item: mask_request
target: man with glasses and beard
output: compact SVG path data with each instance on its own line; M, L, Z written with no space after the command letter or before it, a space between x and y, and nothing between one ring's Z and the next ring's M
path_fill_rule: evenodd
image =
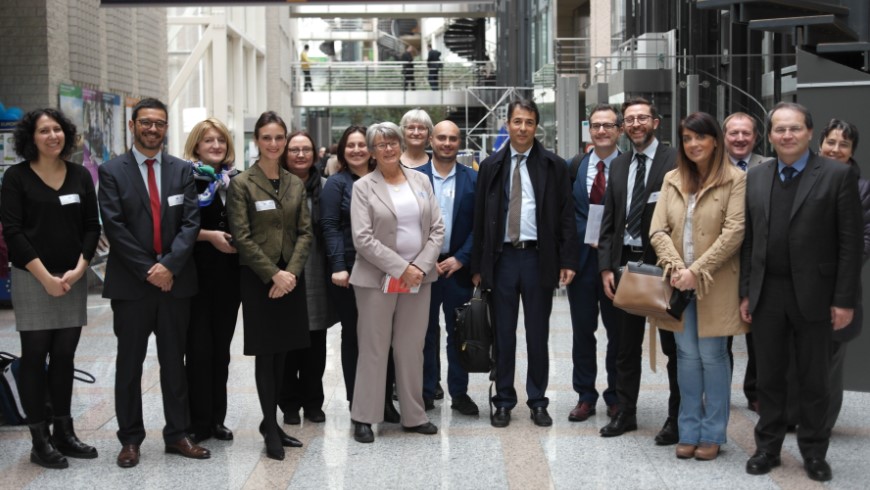
M197 194L189 164L162 151L167 125L168 108L158 99L146 98L137 103L128 126L134 137L134 144L130 151L99 166L99 201L104 229L110 245L103 296L111 299L115 335L118 340L115 387L116 414L119 427L117 434L122 446L116 462L122 468L135 467L139 461L139 448L145 437L142 409L141 379L150 333L155 333L166 424L163 431L166 452L196 459L210 458L209 451L192 443L185 431L189 424L184 355L191 297L197 292L197 279L192 253L200 225Z
M616 290L615 272L628 262L642 259L645 264L656 264L655 251L649 245L650 223L664 175L675 167L677 151L660 143L654 134L660 123L660 119L652 103L642 98L634 98L622 105L624 129L632 144L632 151L624 153L612 162L599 240L598 261L605 294L612 301ZM642 368L642 348L646 318L617 310L619 346L617 357L617 392L619 400L619 412L600 431L602 437L614 437L637 429L636 414ZM678 443L677 415L679 411L680 399L677 377L677 356L675 339L672 332L660 331L662 350L668 358L667 367L670 393L667 419L662 429L654 438L658 445L669 445Z

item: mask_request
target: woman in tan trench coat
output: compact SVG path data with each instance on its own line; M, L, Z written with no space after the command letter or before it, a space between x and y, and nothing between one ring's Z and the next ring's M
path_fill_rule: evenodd
M695 297L685 311L681 322L652 320L655 326L675 332L678 354L678 378L681 395L681 403L678 421L680 440L675 452L678 458L715 459L726 440L726 429L729 416L731 369L727 352L727 336L745 333L749 327L739 319L739 252L744 234L744 209L745 173L729 163L725 152L722 131L717 121L707 113L692 113L681 122L681 144L676 169L666 174L651 225L651 243L674 289L695 291Z

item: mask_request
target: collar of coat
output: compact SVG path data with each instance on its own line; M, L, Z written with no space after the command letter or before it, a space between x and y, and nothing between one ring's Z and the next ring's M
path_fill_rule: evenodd
M724 163L725 175L721 183L714 186L709 186L702 189L696 196L696 203L706 193L717 187L729 185L734 181L742 176L745 176L746 173L733 165L729 161ZM684 200L688 202L688 195L683 192L682 185L682 180L678 168L668 172L664 178L664 185L671 185Z

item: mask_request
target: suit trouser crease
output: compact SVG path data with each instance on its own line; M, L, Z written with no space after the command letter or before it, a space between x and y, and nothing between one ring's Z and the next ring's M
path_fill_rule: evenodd
M415 294L386 294L377 288L355 287L359 318L358 327L359 354L351 415L354 421L371 424L383 422L386 388L382 380L386 378L388 361L392 345L402 425L409 427L421 425L429 421L425 413L422 396L423 374L423 353L432 284L421 284L419 292Z
M467 393L469 374L459 365L455 333L455 308L462 305L470 299L472 294L472 289L459 283L454 276L448 277L441 277L431 285L431 299L429 311L429 320L424 349L424 382L423 393L424 399L434 399L439 376L439 339L441 331L440 320L440 315L442 308L445 317L446 341L446 350L448 365L447 381L449 393L452 399Z
M145 437L145 431L142 413L142 400L141 381L149 336L153 331L156 339L164 413L166 424L163 430L164 442L171 444L186 436L186 429L189 424L187 385L184 367L184 357L190 307L190 298L175 298L154 288L141 299L133 300L111 300L114 316L114 331L118 341L118 352L116 363L115 400L119 428L118 437L122 444L141 444Z

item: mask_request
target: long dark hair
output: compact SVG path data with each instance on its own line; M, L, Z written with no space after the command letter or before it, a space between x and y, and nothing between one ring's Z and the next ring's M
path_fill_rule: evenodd
M263 127L269 124L274 123L279 124L284 130L286 135L288 131L287 126L283 119L274 111L266 111L261 114L256 123L254 129L254 133L255 139L259 139L259 130Z
M716 185L725 180L725 153L723 132L717 120L709 114L704 112L695 112L687 116L680 122L680 138L685 129L700 135L706 135L711 136L715 139L716 145L710 160L707 164L706 176L701 174L696 164L690 160L681 141L677 161L677 166L681 179L682 190L687 193L696 193L706 187Z

